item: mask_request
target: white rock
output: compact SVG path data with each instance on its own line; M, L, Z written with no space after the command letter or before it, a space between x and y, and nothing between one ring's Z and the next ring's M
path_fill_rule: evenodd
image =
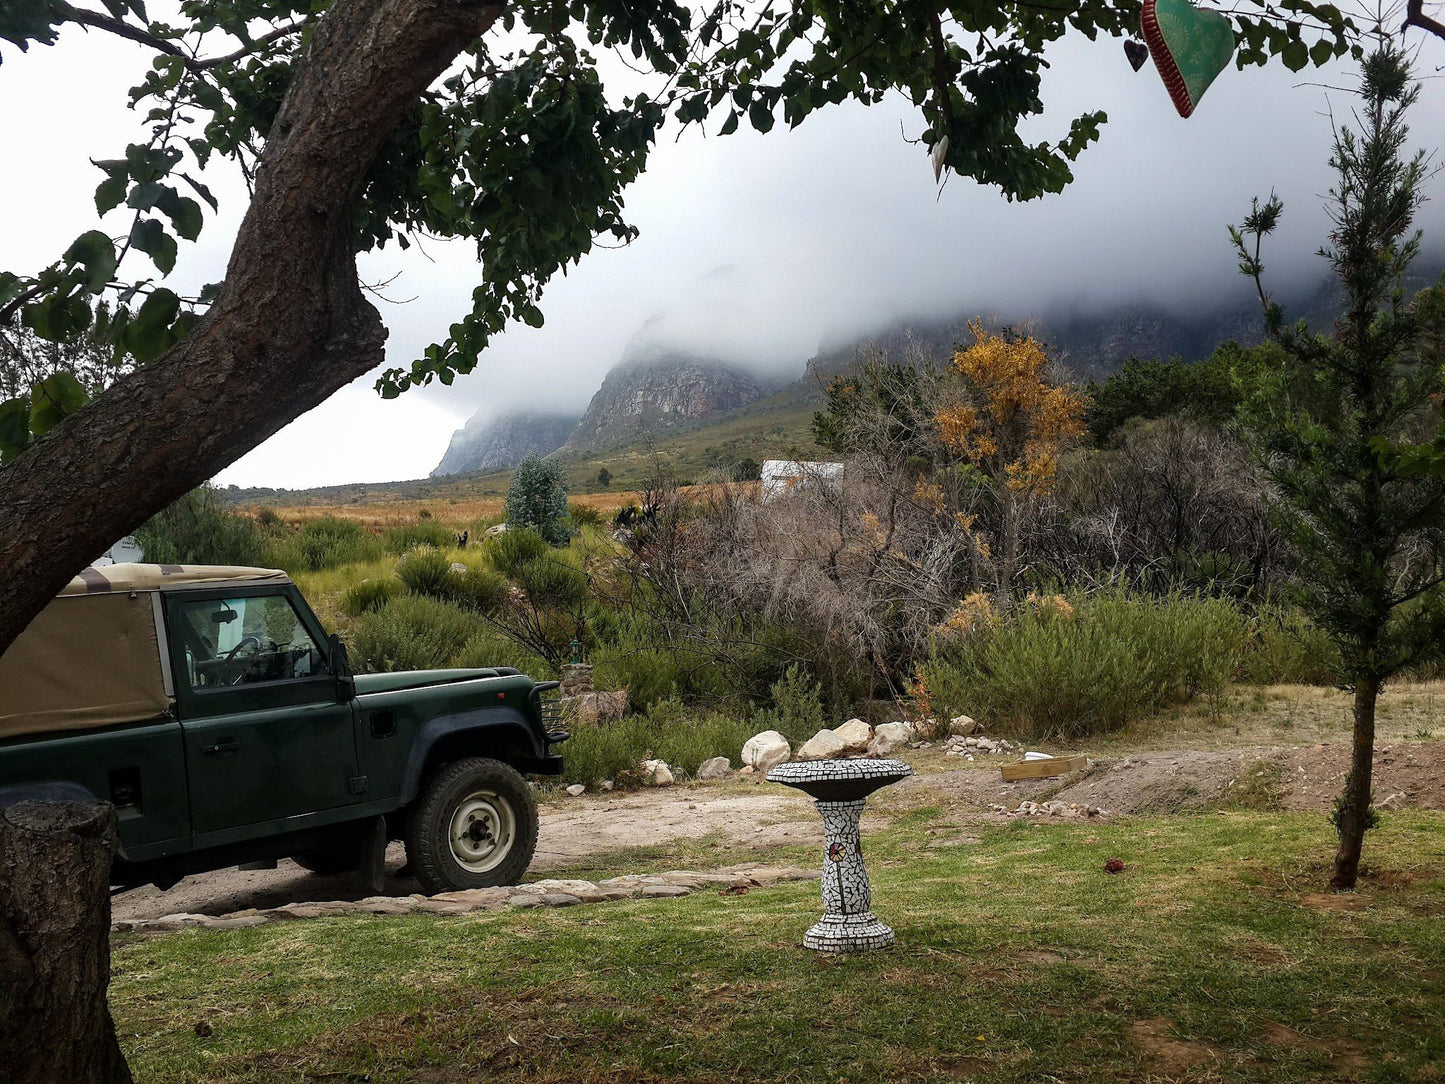
M460 562L452 562L450 565L450 570L454 573L466 573L468 570L468 566Z
M565 788L568 795L575 797L582 796L586 790L586 785L578 783L569 786Z
M977 722L967 715L961 715L950 720L949 733L956 735L967 735L976 733L979 728Z
M642 781L645 786L663 787L672 785L675 779L668 764L661 760L647 760L642 763L643 772Z
M907 746L912 737L912 728L903 723L894 722L882 724L875 729L873 739L868 750L877 756L885 757Z
M599 783L599 790L605 792L611 792L614 788L614 782L611 780L604 780Z
M866 752L873 735L873 730L867 723L860 719L854 717L837 728L833 732L843 744L844 754L856 754Z
M845 744L835 731L824 729L819 731L799 748L796 755L798 760L806 761L838 758L842 756L846 748Z
M717 756L704 761L698 768L697 775L698 780L715 780L727 778L731 771L731 764L729 758L722 756Z
M760 774L764 774L775 766L791 759L792 751L790 744L782 734L772 729L755 735L744 744L741 755L744 764L753 768Z
M504 533L508 530L508 525L504 523L489 527L484 533L487 538L495 537Z

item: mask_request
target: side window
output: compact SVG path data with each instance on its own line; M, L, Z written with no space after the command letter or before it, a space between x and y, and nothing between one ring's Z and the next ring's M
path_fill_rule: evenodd
M276 594L219 600L213 599L182 602L174 611L176 631L183 642L188 683L192 689L206 689L310 677L323 671L322 655L286 595Z

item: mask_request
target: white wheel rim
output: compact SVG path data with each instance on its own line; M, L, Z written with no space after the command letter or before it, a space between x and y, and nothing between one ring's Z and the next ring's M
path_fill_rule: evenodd
M449 825L449 843L453 858L464 870L476 874L488 872L500 864L510 851L515 835L515 818L510 804L493 791L479 790L464 797L458 804Z

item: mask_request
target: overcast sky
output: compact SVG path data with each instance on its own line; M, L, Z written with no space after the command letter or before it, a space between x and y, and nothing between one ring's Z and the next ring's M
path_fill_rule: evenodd
M1100 304L1139 297L1177 304L1246 295L1224 228L1247 212L1250 196L1276 190L1287 204L1283 225L1265 260L1283 276L1324 271L1315 251L1326 227L1320 197L1328 190L1329 106L1342 116L1351 99L1302 81L1346 85L1352 77L1345 65L1294 75L1281 68L1224 71L1190 120L1178 118L1151 63L1134 74L1118 41L1074 36L1053 53L1045 84L1046 115L1031 122L1030 137L1059 139L1074 113L1100 107L1110 114L1100 141L1085 152L1065 193L1020 205L956 176L939 193L924 149L905 142L922 124L902 100L867 109L846 105L814 116L796 130L708 139L696 130L662 140L625 202L641 237L625 249L596 250L546 292L544 328L514 327L496 341L472 376L383 402L366 376L220 474L219 483L297 487L423 477L438 463L453 430L478 410L496 413L518 405L581 409L639 328L700 354L798 372L820 344L868 333L904 317L993 310L1018 318L1065 303ZM141 48L71 26L58 48L0 52L0 202L6 209L0 269L34 272L96 221L91 195L101 175L86 159L118 156L140 130L124 94L149 59ZM479 273L470 246L427 242L424 251L388 252L364 260L363 276L374 282L400 275L385 288L389 364L406 365L464 310ZM174 277L185 287L220 277L244 201L237 183L218 178L223 213L183 255ZM1412 117L1415 146L1445 145L1445 85L1431 78ZM1445 241L1445 177L1435 177L1422 221L1428 240ZM1422 70L1445 62L1445 48L1426 45ZM115 212L102 226L115 234L126 227Z

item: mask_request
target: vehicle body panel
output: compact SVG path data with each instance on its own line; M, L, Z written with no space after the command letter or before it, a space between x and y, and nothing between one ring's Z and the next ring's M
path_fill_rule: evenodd
M264 581L188 582L155 589L156 640L171 705L169 715L91 729L32 734L0 740L0 806L30 797L45 799L87 795L116 804L121 834L116 876L124 883L171 880L180 874L264 857L281 856L336 841L385 815L392 835L399 833L406 809L435 763L463 756L490 756L526 772L557 773L562 761L548 748L566 736L545 731L534 681L505 667L351 676L335 639L328 637L298 589L279 574ZM289 601L297 624L286 634L254 635L253 608L282 607L278 595ZM196 615L218 621L198 640ZM266 668L278 660L292 667L278 680Z

